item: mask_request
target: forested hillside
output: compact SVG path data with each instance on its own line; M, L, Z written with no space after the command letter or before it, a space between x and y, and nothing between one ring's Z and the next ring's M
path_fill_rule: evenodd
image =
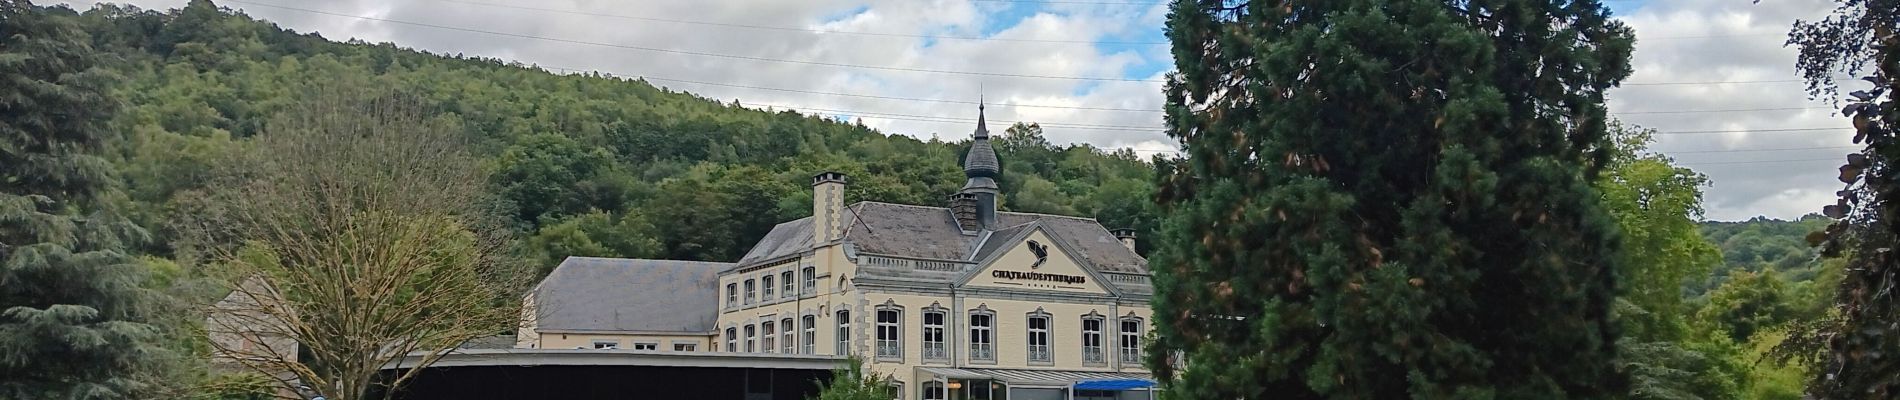
M1825 272L1818 250L1807 242L1807 236L1826 227L1832 220L1818 214L1810 214L1799 219L1788 221L1758 217L1747 221L1730 222L1714 221L1702 223L1702 231L1705 237L1719 248L1723 256L1723 264L1716 268L1709 281L1691 287L1691 292L1698 292L1717 285L1728 277L1739 272L1756 272L1771 271L1783 279L1794 282L1808 282L1816 279Z
M226 148L243 145L275 114L300 104L300 97L321 86L360 85L387 88L459 122L492 171L494 189L512 208L514 227L526 249L544 268L565 255L640 257L731 261L776 223L810 214L809 176L824 170L843 171L852 178L848 199L938 205L964 182L957 160L970 127L939 134L953 143L892 135L859 125L782 110L763 111L658 88L643 81L591 75L563 75L499 60L430 54L387 44L343 43L291 32L199 0L182 9L162 12L107 5L80 16L99 50L117 57L112 66L124 79L114 91L127 104L112 129L124 135L114 153L135 221L156 233L150 252L168 255L177 230L173 217L203 186ZM1132 152L1107 152L1090 146L1049 144L1036 126L1014 126L997 143L1004 164L1004 208L1008 210L1093 216L1108 226L1152 231L1150 165Z

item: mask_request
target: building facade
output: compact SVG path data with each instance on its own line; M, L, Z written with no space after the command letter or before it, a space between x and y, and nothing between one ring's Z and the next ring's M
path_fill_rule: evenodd
M1112 231L1089 218L998 211L1000 166L980 112L972 143L963 163L968 182L941 207L870 202L845 203L846 175L827 172L813 177L813 215L778 225L737 262L716 272L714 318L703 349L722 352L860 356L871 370L892 376L902 399L1150 398L1146 391L1115 391L1092 385L1104 382L1152 382L1141 360L1152 314L1149 302L1152 291L1145 259L1135 253L1132 231ZM557 343L530 326L517 337L544 347ZM584 347L568 338L559 347Z

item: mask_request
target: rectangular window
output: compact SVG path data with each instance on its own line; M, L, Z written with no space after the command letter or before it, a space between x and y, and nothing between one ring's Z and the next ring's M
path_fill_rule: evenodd
M1030 363L1048 363L1053 362L1049 344L1050 336L1050 317L1041 315L1029 317L1027 323L1027 358Z
M836 315L837 324L836 329L836 347L834 355L850 355L850 316L849 311L838 311Z
M757 351L756 342L756 325L748 325L744 327L745 333L745 344L744 348L745 352L752 353Z
M658 343L633 343L633 350L657 350L659 345Z
M592 345L594 349L617 349L619 345L619 340L607 340L597 339L592 341Z
M802 331L803 337L801 354L815 354L815 340L816 316L812 315L807 315L802 317Z
M1103 338L1104 319L1085 317L1082 321L1082 341L1083 359L1084 363L1096 364L1105 363L1102 344Z
M737 352L737 330L734 328L726 328L726 344L725 348L726 352Z
M756 298L755 295L755 281L749 279L744 282L745 298L745 304L753 304Z
M787 271L781 274L780 280L782 285L781 296L787 298L794 297L796 294L794 287L794 283L793 272Z
M816 294L816 275L814 267L806 267L802 269L804 293L808 295Z
M769 321L760 324L763 339L762 346L762 350L767 353L775 352L775 322Z
M781 347L780 352L788 354L793 354L795 350L796 341L795 337L796 331L795 332L792 318L785 318L780 321L781 336L780 342Z
M677 343L673 344L673 351L691 352L696 350L696 345L691 343Z
M971 345L970 356L971 360L989 361L994 362L993 341L993 314L970 314L970 341Z
M923 358L928 359L948 359L944 343L945 313L940 311L926 311L923 315L922 337L923 345Z
M761 278L761 283L763 292L761 299L763 301L771 301L774 297L774 277L769 274Z
M900 336L901 316L901 310L887 308L877 310L876 325L876 357L881 358L902 358L902 352Z
M738 300L738 292L736 283L729 283L726 287L727 296L726 305L728 307L735 307L739 305Z
M1123 363L1138 363L1142 362L1141 336L1142 322L1139 318L1128 318L1120 321L1120 358Z

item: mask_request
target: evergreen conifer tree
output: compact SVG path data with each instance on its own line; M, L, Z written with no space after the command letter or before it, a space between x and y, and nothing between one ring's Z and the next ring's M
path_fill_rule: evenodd
M1617 229L1590 185L1609 155L1604 94L1629 74L1632 34L1597 1L1289 0L1176 1L1167 24L1178 70L1167 86L1169 133L1183 143L1185 159L1164 163L1159 196L1166 218L1151 266L1156 274L1158 339L1149 361L1173 398L1513 399L1601 398L1624 394L1628 378L1616 368L1617 325L1609 315L1616 290Z
M23 0L0 0L0 399L66 398L75 399L140 398L142 368L161 350L154 342L157 332L141 304L147 293L141 287L143 268L122 252L128 240L143 237L143 231L99 207L112 191L110 164L94 155L108 138L104 124L116 107L105 95L111 75L96 65L89 38L73 24L70 10L38 8Z

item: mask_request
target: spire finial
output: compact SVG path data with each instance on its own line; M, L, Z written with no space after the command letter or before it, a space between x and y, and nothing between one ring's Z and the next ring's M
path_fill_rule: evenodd
M974 134L974 138L979 139L986 139L989 137L986 125L984 109L985 111L985 103L980 87L979 92L979 116Z

